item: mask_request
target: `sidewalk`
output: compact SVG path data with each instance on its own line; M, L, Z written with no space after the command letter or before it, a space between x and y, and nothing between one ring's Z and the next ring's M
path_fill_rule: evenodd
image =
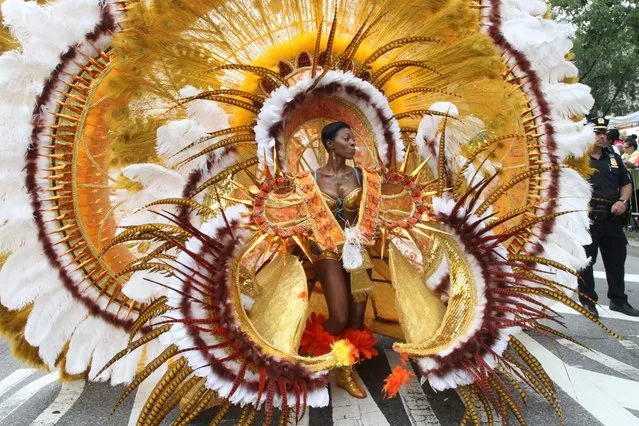
M626 231L626 235L628 240L629 245L636 248L639 248L639 232L630 232Z

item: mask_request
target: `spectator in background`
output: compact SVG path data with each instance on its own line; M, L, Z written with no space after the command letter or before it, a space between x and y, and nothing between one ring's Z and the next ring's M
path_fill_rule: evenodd
M630 169L638 168L639 156L639 151L637 148L637 141L632 136L628 136L625 140L623 147L624 152L622 156L623 161L625 166Z
M611 129L607 131L607 134L611 142L611 144L615 149L616 153L621 155L623 152L623 148L624 140L621 140L620 133L618 129Z
M621 155L622 149L618 149L616 145L615 144L615 134L614 130L617 130L615 129L611 129L602 134L605 143L605 147L609 148L613 152L618 155Z
M636 221L639 214L639 152L637 140L637 135L634 134L626 136L624 144L624 153L622 157L624 164L631 173L631 180L633 184L633 191L631 203L632 213L630 220L630 230L639 230L639 223Z

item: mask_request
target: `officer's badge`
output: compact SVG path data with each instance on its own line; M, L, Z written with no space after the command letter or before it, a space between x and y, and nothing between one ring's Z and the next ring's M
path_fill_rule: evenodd
M615 157L613 156L611 156L610 159L610 164L611 168L615 168L615 169L619 167Z

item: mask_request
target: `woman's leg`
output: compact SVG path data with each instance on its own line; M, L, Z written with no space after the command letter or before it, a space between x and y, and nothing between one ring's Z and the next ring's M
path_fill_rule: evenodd
M348 324L348 328L359 330L364 329L365 312L367 304L367 300L357 302L353 299L351 294L350 298L350 304Z
M348 286L349 314L347 327L353 329L360 330L364 328L365 311L367 304L367 298L362 301L355 301L352 295L350 276L348 272L344 271L344 276Z
M319 280L322 286L329 312L329 317L324 324L326 331L334 335L338 335L347 327L349 320L349 300L350 294L349 287L349 283L345 278L344 270L340 261L333 259L323 259L316 262L315 268L317 272Z

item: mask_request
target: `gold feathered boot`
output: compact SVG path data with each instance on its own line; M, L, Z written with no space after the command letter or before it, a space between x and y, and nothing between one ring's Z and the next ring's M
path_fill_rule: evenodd
M367 395L365 391L360 387L354 376L352 367L342 367L338 369L337 376L337 386L342 389L346 391L353 397L360 399L364 399Z

